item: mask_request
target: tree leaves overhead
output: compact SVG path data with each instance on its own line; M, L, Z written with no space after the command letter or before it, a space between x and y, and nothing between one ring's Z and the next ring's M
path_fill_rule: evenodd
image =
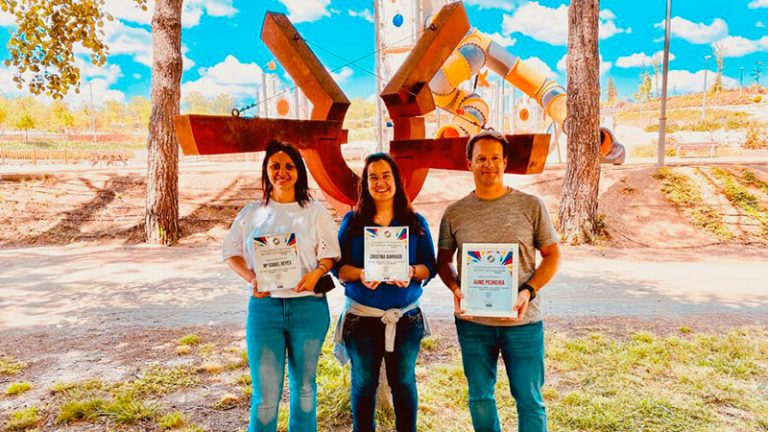
M20 90L26 85L32 94L44 94L59 100L73 88L78 94L80 83L80 70L76 65L76 54L80 53L90 55L90 62L100 67L106 62L109 52L105 41L104 20L112 21L113 17L105 13L105 0L0 0L0 9L15 16L17 25L7 45L11 58L4 63L14 68L14 80ZM147 0L133 0L144 11L147 7Z

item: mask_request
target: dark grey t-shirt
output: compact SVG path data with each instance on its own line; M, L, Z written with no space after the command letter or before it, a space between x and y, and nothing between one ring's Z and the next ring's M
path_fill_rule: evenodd
M537 197L509 188L507 193L500 197L492 200L478 199L473 192L448 207L441 220L438 245L439 249L453 250L458 249L458 257L462 257L462 244L467 243L519 243L519 258L518 287L530 279L536 269L536 250L557 243L559 239L543 202ZM492 318L476 318L471 321L482 324L507 326L528 324L542 319L540 304L541 295L537 295L529 305L524 320L512 323ZM457 268L460 273L462 262L458 261Z

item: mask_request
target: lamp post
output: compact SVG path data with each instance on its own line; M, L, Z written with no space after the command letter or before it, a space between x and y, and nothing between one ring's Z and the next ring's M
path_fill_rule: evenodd
M705 118L706 102L707 87L708 67L708 62L712 55L707 55L704 57L705 61L705 66L704 73L705 71L704 80L704 86L702 99L701 118L702 123Z
M662 88L660 113L659 124L659 134L657 154L657 167L664 167L665 146L666 111L668 75L669 51L670 40L671 12L672 0L667 0L665 27L665 40L663 58L663 65Z

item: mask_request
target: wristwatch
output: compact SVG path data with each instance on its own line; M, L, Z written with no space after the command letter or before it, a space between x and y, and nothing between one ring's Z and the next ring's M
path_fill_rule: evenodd
M527 290L530 292L530 297L529 301L532 301L536 296L536 292L534 288L529 284L525 283L518 289L518 293L522 291Z

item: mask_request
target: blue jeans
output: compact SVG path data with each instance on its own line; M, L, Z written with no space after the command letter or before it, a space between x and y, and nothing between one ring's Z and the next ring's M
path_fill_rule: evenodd
M307 297L284 299L267 297L262 299L250 297L246 333L247 349L253 388L249 427L248 432L275 432L277 427L278 409L282 394L287 351L290 391L290 405L289 432L315 432L317 428L316 401L317 397L316 371L323 341L329 327L330 319L327 301L324 297Z
M425 331L422 312L417 308L415 313L404 316L398 321L393 352L385 352L385 325L380 318L370 317L362 317L350 314L346 316L342 334L351 362L351 400L353 420L353 431L358 432L375 432L375 416L376 396L382 359L385 361L387 380L391 389L396 420L396 431L401 432L410 432L416 430L418 399L415 372L416 362Z
M545 375L544 360L544 338L543 325L541 321L520 326L507 327L482 325L456 318L458 338L461 349L464 372L468 382L469 394L469 406L473 425L476 432L497 432L501 431L494 394L499 352L504 361L512 395L516 401L519 432L545 432L547 428L546 412L541 393Z

